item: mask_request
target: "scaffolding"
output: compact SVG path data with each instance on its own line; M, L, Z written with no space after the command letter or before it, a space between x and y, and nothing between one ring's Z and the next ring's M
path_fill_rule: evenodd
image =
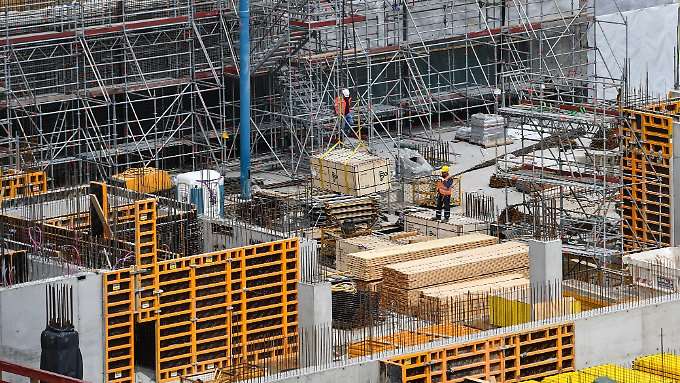
M593 1L498 0L486 1L429 0L416 3L402 0L285 0L258 0L251 3L252 107L252 151L258 154L254 165L279 168L289 175L305 174L310 154L326 150L341 134L341 122L334 112L334 100L344 86L351 89L356 114L352 134L372 145L399 146L407 136L437 141L442 120L463 123L474 112L494 113L501 102L520 99L543 83L559 84L560 98L581 93L594 45L585 43L586 28L593 23ZM51 1L5 2L0 16L2 39L0 77L1 164L9 167L45 170L53 183L70 184L105 178L131 167L149 166L190 169L228 165L238 158L238 20L235 3L214 0L146 1L121 0L114 2L91 0L74 3Z
M527 43L528 55L522 56L514 41L517 35L508 34L499 45L502 53L501 90L503 94L499 111L507 120L506 135L520 143L512 149L506 147L497 164L497 175L523 191L519 204L510 203L498 219L507 238L561 239L566 257L599 265L615 264L623 249L621 222L618 210L623 182L620 162L623 149L619 139L623 117L620 106L627 101L625 78L616 78L599 52L609 46L595 13L595 3L582 1L569 10L560 10L561 18L549 22L544 19L531 32L534 39ZM620 22L611 22L619 33L627 33L627 26L623 16ZM514 89L519 97L510 105L505 94ZM512 199L510 187L506 187L506 203ZM622 58L620 64L625 67L625 52L619 52ZM625 73L625 69L618 68L620 73Z

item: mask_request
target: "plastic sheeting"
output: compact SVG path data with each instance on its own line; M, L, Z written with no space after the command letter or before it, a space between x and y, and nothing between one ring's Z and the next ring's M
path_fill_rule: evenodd
M605 22L599 23L595 28L595 33L589 33L590 45L596 42L600 52L597 56L596 69L591 68L591 73L595 72L599 77L621 78L626 56L626 31L622 25L612 23L621 23L624 17L628 23L628 56L630 60L630 71L629 86L633 89L641 89L648 92L649 96L664 96L673 87L674 69L674 49L676 42L676 31L678 24L678 4L673 4L641 9L601 16L597 19ZM598 91L598 97L602 97L603 93L607 99L614 100L617 94L617 89L600 87ZM590 62L596 59L591 52Z
M40 369L79 379L83 379L83 364L82 355L79 346L79 333L72 328L66 329L59 329L48 326L41 334L41 352Z
M596 13L598 15L604 15L627 11L644 8L653 7L664 5L673 4L676 0L599 0L595 3ZM591 4L593 0L590 0Z

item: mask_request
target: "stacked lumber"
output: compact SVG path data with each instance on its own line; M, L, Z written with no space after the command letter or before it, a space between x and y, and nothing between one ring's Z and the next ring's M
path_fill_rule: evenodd
M487 233L489 229L489 223L476 219L457 214L452 214L448 221L444 221L434 220L435 214L432 210L427 211L419 211L411 213L405 215L404 223L405 229L419 232L423 234L439 238L453 237L471 233Z
M354 253L370 250L389 248L398 245L403 245L412 243L423 242L434 238L422 235L416 232L399 232L383 236L379 236L374 234L342 239L337 239L335 252L336 262L341 259L344 255Z
M464 250L477 248L497 244L497 238L482 234L471 234L458 237L433 240L400 246L365 251L344 256L342 260L336 263L337 270L357 279L365 281L376 281L383 278L383 267L390 264L421 259Z
M382 296L385 304L394 307L407 307L418 304L418 299L423 288L460 281L516 272L525 272L529 265L528 254L528 246L517 242L508 242L500 244L456 252L394 264L384 267L383 272Z
M431 240L436 239L436 237L421 234L415 231L408 231L406 232L396 233L388 236L388 238L398 244L403 244L401 245L423 242Z
M398 244L386 238L374 235L366 235L350 238L339 239L336 241L335 254L336 265L341 265L344 261L343 259L345 255L369 250L382 249L392 247Z
M448 284L422 289L419 299L419 307L437 316L433 319L456 323L481 321L487 317L488 309L488 296L495 291L509 289L523 288L529 286L530 282L525 273L514 273L500 276L495 276L468 281Z

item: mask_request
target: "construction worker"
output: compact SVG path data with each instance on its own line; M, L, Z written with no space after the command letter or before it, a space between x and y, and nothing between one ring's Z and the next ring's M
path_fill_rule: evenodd
M441 169L441 178L437 182L436 187L437 191L436 198L436 207L435 220L441 220L443 209L443 221L448 221L450 217L450 201L452 193L453 179L449 174L449 167L445 165Z
M351 104L352 100L350 95L350 91L346 88L344 88L341 93L341 95L336 98L335 106L335 110L337 115L342 118L343 122L343 132L345 136L350 137L350 133L352 132L353 118L353 114L351 110Z

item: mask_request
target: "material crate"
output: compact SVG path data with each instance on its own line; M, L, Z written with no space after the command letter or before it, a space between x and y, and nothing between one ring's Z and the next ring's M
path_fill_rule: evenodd
M310 160L313 186L324 190L356 196L364 196L370 194L382 192L389 190L390 180L390 172L388 160L373 155L363 150L336 149L323 154L312 156Z

